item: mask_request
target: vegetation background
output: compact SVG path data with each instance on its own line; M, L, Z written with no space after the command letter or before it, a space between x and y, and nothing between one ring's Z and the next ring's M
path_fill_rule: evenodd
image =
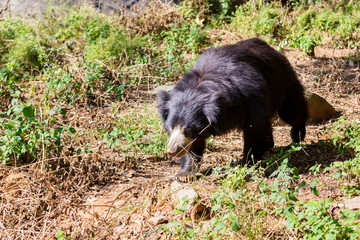
M277 1L250 0L239 6L233 6L230 0L184 0L178 6L150 2L145 9L137 9L119 14L103 14L87 6L76 7L63 11L57 8L49 9L41 19L0 18L0 174L0 239L343 239L360 239L359 207L347 207L346 203L360 195L360 109L359 88L360 2L350 0L289 0L282 3ZM333 101L342 118L308 126L309 138L301 145L288 145L288 127L274 127L277 144L261 165L230 167L231 163L240 157L241 137L235 134L209 141L203 165L216 166L210 176L204 176L194 183L183 184L196 189L197 199L173 200L170 179L176 168L164 153L167 138L155 109L155 98L151 93L156 86L174 84L180 76L191 68L199 54L206 49L256 36L262 38L289 57L305 86ZM160 224L151 225L148 220L155 216L162 216L166 219Z

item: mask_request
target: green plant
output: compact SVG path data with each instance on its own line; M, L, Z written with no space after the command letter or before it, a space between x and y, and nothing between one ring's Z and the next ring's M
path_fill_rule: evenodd
M57 240L66 240L71 238L68 238L63 230L59 229L57 229L55 237Z
M105 38L109 37L110 33L110 25L108 22L104 22L98 19L93 19L86 23L85 31L86 39L89 42L94 42L99 38Z
M254 22L254 27L256 31L257 32L262 35L268 36L272 38L276 38L279 36L281 36L281 32L283 28L281 25L283 24L282 21L282 14L281 10L277 9L273 9L269 8L271 9L265 9L260 12L260 14Z
M74 129L68 126L66 128L58 126L59 127L53 127L58 120L50 114L46 120L37 119L35 112L35 108L33 106L26 104L13 104L11 108L6 112L2 112L0 116L0 130L1 134L0 141L0 159L2 163L12 162L11 163L36 161L61 152L63 147L61 143L62 135L65 130L74 133Z
M316 13L314 9L310 8L308 10L298 16L296 20L297 20L298 29L299 28L304 30L308 30L312 28L314 24L316 17Z
M356 194L360 193L360 183L359 185L360 177L360 126L357 120L351 122L342 118L341 118L332 125L334 126L328 130L332 133L332 142L338 149L341 154L349 153L354 158L349 160L341 162L337 161L333 162L330 166L325 169L325 171L333 172L334 178L338 180L342 185L342 189L351 194Z
M165 66L159 68L160 72L159 72L162 76L167 78L173 76L177 76L188 70L194 63L196 59L195 60L194 54L198 53L202 48L208 45L207 41L208 39L206 33L201 26L193 22L185 22L180 25L175 25L169 30L161 32L160 36L162 40L162 46L160 51L156 51L157 54L162 55L163 61L160 63L164 64L165 62ZM192 59L188 59L188 55L192 56Z
M284 160L278 170L272 176L276 178L272 184L267 185L263 180L260 185L260 190L265 198L269 198L275 204L274 213L286 219L286 227L291 230L297 235L305 239L357 239L360 235L360 230L358 226L356 218L360 216L360 212L356 211L349 212L348 210L342 210L340 217L336 218L329 213L332 206L333 201L330 199L311 200L303 201L299 200L296 195L307 185L304 181L297 185L298 174L296 169L289 166L288 161ZM312 180L309 185L311 191L314 195L319 196L316 180Z
M320 37L316 34L315 33L310 35L311 34L300 32L289 41L292 47L296 47L301 49L304 54L311 56L315 56L315 47L318 46L318 42L320 41Z
M124 83L119 82L107 76L110 74L107 72L106 67L102 64L98 62L94 63L90 62L85 64L86 65L82 67L85 73L84 80L86 95L90 95L97 91L101 93L103 92L107 93L111 95L115 95L117 99L121 99L124 94L123 90L128 86Z
M126 66L134 63L135 59L143 55L144 50L144 46L147 38L138 35L132 36L128 33L120 29L118 30L109 32L107 37L96 38L90 42L86 45L85 54L85 60L88 62L94 62L98 61L102 62L106 65L113 67L117 67Z
M149 154L159 156L163 155L166 143L167 136L163 130L161 122L157 115L147 110L144 110L140 112L132 112L119 117L110 131L103 133L104 140L110 148L116 148L121 151L128 154Z
M180 221L172 220L174 221L171 221L167 224L162 225L162 227L165 233L169 234L172 238L171 239L179 240L184 239L197 239L197 234L200 230L200 227L194 229L185 223Z
M48 66L44 71L43 75L43 79L46 85L44 99L48 101L51 99L60 101L64 101L70 104L74 104L81 95L83 91L81 91L82 86L81 83L75 80L74 74L71 73L62 68L55 66Z
M292 205L286 208L284 214L286 218L286 227L289 229L294 229L295 233L302 235L306 239L358 239L360 232L357 223L356 217L360 215L359 213L354 216L348 214L347 210L341 212L342 217L346 217L346 222L343 222L335 218L329 214L333 200L326 198L328 199L314 200L309 200L304 202L300 201L293 202Z
M22 89L26 86L23 84L19 84L19 81L15 79L14 74L10 71L6 69L2 69L0 66L0 102L1 100L0 108L0 112L3 111L7 111L12 99L18 99L22 93Z
M248 1L244 4L238 7L228 26L228 30L238 32L241 37L251 37L258 36L265 37L271 44L280 44L280 48L289 47L301 49L307 55L314 56L314 51L315 47L323 44L330 44L335 47L356 47L358 44L355 39L359 39L360 33L357 27L360 22L358 4L347 4L344 11L339 11L336 9L329 9L326 4L305 3L300 1L289 3L297 6L295 12L290 9L285 9L277 3L264 3L264 1L255 0L253 1Z
M339 151L343 153L345 151L349 151L351 152L353 156L357 156L360 152L360 124L357 119L351 122L345 119L341 118L339 118L333 125L332 129L329 130L332 134L332 141L335 146L337 146Z
M260 164L255 164L251 167L247 166L241 166L231 167L227 166L225 169L226 174L226 178L218 181L225 187L234 190L238 190L245 186L248 181L252 178L254 178L258 177L262 175L264 169L263 169L258 165Z

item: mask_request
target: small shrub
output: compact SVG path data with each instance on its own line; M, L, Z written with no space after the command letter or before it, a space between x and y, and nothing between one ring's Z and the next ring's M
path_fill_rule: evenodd
M6 112L1 113L0 118L1 127L0 128L1 135L0 140L1 147L0 148L0 159L2 163L27 163L48 157L49 156L53 156L61 152L63 146L61 142L63 131L67 130L71 132L76 132L72 127L55 127L52 125L56 124L56 118L50 115L47 119L43 121L37 118L35 113L35 109L33 106L26 104L15 104Z
M44 98L47 101L54 99L58 101L64 101L69 104L74 104L81 95L81 89L82 87L80 82L75 80L74 75L62 68L54 66L50 66L44 70L43 79L46 85Z
M162 124L156 113L153 113L147 110L139 112L133 112L125 115L117 119L114 127L109 131L103 133L104 140L110 148L115 148L127 154L127 155L131 154L138 156L141 154L145 154L159 156L163 157L167 138L167 134L162 129Z
M360 193L360 130L360 126L357 120L351 122L342 118L341 118L336 122L334 123L332 128L329 130L332 134L332 142L338 149L341 154L350 153L353 158L349 160L341 162L339 161L333 162L325 171L333 172L333 175L341 185L342 189L347 193L351 195Z
M306 239L358 239L360 232L356 218L360 216L360 213L353 211L350 214L348 210L342 210L339 219L332 216L330 212L333 200L328 199L300 201L296 196L302 188L306 186L306 182L297 183L298 174L295 168L289 167L288 161L283 161L276 175L276 180L271 184L267 186L263 180L260 186L260 190L265 198L273 201L275 214L286 219L286 227L300 237ZM316 180L314 179L309 183L311 191L314 195L319 196L319 193L316 187ZM288 180L289 176L292 181Z
M102 21L98 19L93 19L86 23L85 30L86 40L89 42L93 42L100 38L105 38L109 37L110 33L110 24L107 22Z
M181 25L175 25L168 31L163 31L160 35L162 41L162 45L160 51L155 51L158 56L162 56L163 60L160 64L164 64L164 66L159 68L159 72L162 76L166 78L170 78L173 76L178 76L182 74L191 68L195 61L195 57L197 53L206 46L208 45L208 38L205 31L198 24L190 22L190 23L185 22Z

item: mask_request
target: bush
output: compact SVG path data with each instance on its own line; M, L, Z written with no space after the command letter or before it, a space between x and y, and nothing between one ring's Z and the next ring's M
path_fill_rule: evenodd
M75 130L70 127L54 127L57 121L55 117L49 115L47 119L43 121L37 118L35 114L35 109L33 106L26 104L14 104L6 113L2 112L0 116L0 121L1 125L0 130L1 134L0 141L0 159L3 164L10 162L18 164L31 162L57 155L61 152L63 146L61 142L63 131L67 130L73 133Z

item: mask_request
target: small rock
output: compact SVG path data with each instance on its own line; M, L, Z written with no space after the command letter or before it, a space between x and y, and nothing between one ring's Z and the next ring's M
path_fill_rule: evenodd
M171 190L176 191L181 189L185 187L178 181L173 181L171 184Z
M184 185L177 181L174 181L171 185L171 189L174 191L172 197L173 195L173 199L180 205L185 203L186 201L188 204L189 208L193 207L199 198L199 196L196 191L192 188L188 186Z
M191 187L187 187L180 190L175 193L175 200L179 202L189 201L187 202L190 204L191 204L196 201L199 197L199 196L194 189L190 188Z
M162 223L167 223L168 221L167 217L162 215L157 216L151 217L151 218L147 220L150 224L155 225L164 224Z
M355 65L355 64L352 60L348 60L350 61L348 62L350 67L354 67Z
M344 207L348 209L355 210L356 210L360 209L360 196L356 197L353 197L355 198L345 200L344 203Z
M314 93L307 91L306 91L305 95L308 105L309 116L309 120L310 122L314 122L326 120L330 119L332 117L337 114L337 113L334 107L323 98L320 96Z

